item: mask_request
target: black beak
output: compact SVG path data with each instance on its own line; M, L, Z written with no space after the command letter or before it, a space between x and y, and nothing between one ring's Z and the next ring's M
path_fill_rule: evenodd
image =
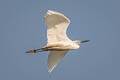
M91 41L89 40L85 40L83 41L79 42L82 43L83 43Z

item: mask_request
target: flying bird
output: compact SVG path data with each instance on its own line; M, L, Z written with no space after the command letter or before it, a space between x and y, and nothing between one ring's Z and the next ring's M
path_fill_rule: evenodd
M65 16L61 13L51 10L48 10L44 17L45 23L48 27L47 32L47 44L43 47L39 49L31 50L25 52L28 53L34 53L46 51L50 51L49 55L48 56L48 72L52 72L53 70L61 60L66 54L67 52L71 50L75 50L80 48L80 44L90 41L88 40L81 41L77 40L73 41L70 39L68 37L66 33L68 27L70 23L70 20Z

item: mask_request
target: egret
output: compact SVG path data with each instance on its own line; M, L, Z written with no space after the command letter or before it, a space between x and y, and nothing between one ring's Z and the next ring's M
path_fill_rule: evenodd
M65 16L61 13L51 10L48 10L44 17L45 23L48 27L47 32L47 42L46 46L43 47L39 49L31 50L25 52L28 53L35 53L45 51L50 51L49 55L48 56L48 72L52 72L53 70L61 60L66 54L69 50L74 50L80 48L80 44L90 41L88 40L81 41L77 40L73 41L69 39L66 33L68 27L70 23L70 20Z

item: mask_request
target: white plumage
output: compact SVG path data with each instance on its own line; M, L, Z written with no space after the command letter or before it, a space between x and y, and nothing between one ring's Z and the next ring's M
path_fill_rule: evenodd
M48 11L44 17L45 19L45 23L46 23L48 27L47 33L48 45L50 41L50 44L52 42L67 41L72 41L67 37L66 32L67 29L69 24L70 24L70 20L62 14L54 11L48 10Z
M48 56L48 72L51 72L57 65L60 61L65 55L68 51L69 50L65 50L63 51L51 51L49 55Z
M78 46L82 43L87 42L90 40L81 41L75 40L77 41L73 41L69 39L66 33L68 27L70 23L70 21L67 17L60 13L55 11L49 10L48 11L45 15L44 17L45 21L45 23L48 27L47 32L47 45L40 49L32 50L27 51L26 53L35 53L43 51L50 51L49 55L48 56L48 72L52 72L52 71L57 65L60 61L66 54L69 50L72 50L77 49L81 46Z
M45 46L52 46L52 49L61 49L64 51L51 51L48 57L48 71L51 72L56 66L65 55L68 51L68 50L72 49L76 49L79 48L79 45L73 43L73 41L71 41L68 37L66 33L69 23L70 25L70 20L62 14L55 11L48 10L48 11L44 17L45 21L45 25L46 23L48 27L47 34L47 45Z

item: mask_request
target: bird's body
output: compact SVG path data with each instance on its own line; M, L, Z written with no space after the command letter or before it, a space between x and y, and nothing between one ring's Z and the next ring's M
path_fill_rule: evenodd
M57 49L60 50L67 50L65 49L70 50L78 49L80 46L79 45L74 43L74 42L61 41L59 42L51 43L47 44L44 48L43 46L43 49L47 48L45 49L54 50L52 49L57 50Z
M44 47L40 49L32 50L27 51L27 53L34 53L42 51L50 51L50 54L48 56L48 72L51 72L56 66L65 55L69 50L74 50L79 48L81 43L88 42L88 40L82 41L77 41L79 40L74 41L70 40L67 35L66 33L69 23L70 25L70 21L67 17L60 13L55 11L49 10L48 11L45 15L44 18L45 19L45 23L48 27L47 34L47 43L45 47L44 45Z

